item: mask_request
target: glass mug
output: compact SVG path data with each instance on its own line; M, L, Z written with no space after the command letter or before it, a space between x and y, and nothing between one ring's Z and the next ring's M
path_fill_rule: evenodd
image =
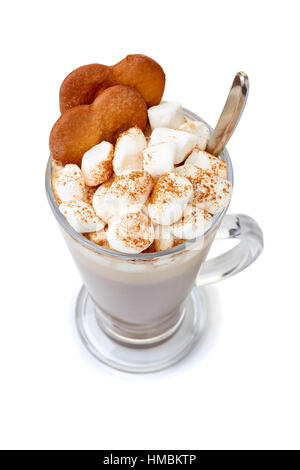
M206 313L204 300L199 286L225 279L248 267L259 255L263 248L263 237L261 229L253 219L243 214L225 215L228 207L214 216L212 225L205 234L194 240L189 240L168 250L152 253L143 253L135 255L119 253L94 244L73 229L59 210L53 194L51 182L52 166L50 156L46 172L46 190L49 203L62 231L63 235L81 275L84 284L78 296L76 307L76 324L83 343L95 357L111 367L128 372L151 372L170 366L185 356L197 342L205 326ZM209 250L215 238L239 239L239 244L225 253L205 262ZM227 162L227 178L233 185L233 170L228 152L225 148L220 157ZM202 120L190 111L185 110L185 116L190 120Z

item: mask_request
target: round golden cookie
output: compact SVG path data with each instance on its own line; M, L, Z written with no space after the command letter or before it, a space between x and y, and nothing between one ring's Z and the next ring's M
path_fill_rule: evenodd
M164 91L165 83L165 75L161 66L154 60L144 55L134 54L129 56L112 66L108 66L100 64L92 64L81 66L70 73L64 80L60 88L60 109L62 113L76 106L84 104L91 104L99 94L107 88L118 84L131 86L137 89L142 95L148 107L156 105L160 103Z

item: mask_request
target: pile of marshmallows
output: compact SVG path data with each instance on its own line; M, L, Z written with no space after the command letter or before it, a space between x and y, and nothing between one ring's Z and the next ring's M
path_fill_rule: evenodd
M88 234L89 239L96 242L106 240L107 246L120 252L136 254L145 250L152 245L155 251L165 250L175 245L176 241L196 238L206 232L211 224L212 216L229 204L231 193L231 185L226 179L227 171L225 162L205 152L210 133L209 129L204 123L197 121L186 121L180 102L167 102L148 109L149 120L152 131L150 138L146 138L139 128L132 128L120 135L114 147L111 143L103 141L86 152L82 159L81 170L77 165L68 164L59 170L53 182L54 191L59 204L59 208L70 224L78 232ZM85 201L87 187L96 188L91 203Z

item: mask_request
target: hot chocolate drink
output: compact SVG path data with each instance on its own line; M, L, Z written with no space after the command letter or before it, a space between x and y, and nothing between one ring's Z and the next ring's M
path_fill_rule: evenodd
M114 98L106 98L96 104L78 105L66 111L54 126L50 141L55 158L52 162L52 189L57 206L69 226L63 233L89 293L95 304L98 322L107 333L119 341L135 344L155 343L171 334L179 323L183 315L182 304L189 293L202 263L206 256L231 197L231 181L225 161L210 154L205 150L211 132L206 124L185 112L179 102L155 103L147 109L145 121L142 108L134 101L135 115L129 112L131 100L125 108L115 103L117 98L123 101L125 90L114 89ZM101 132L95 129L95 115L102 117ZM89 137L90 112L94 114ZM139 108L138 126L133 120ZM73 129L76 129L76 149L74 145ZM80 238L72 235L72 230L80 234ZM104 118L106 106L109 122ZM138 102L144 98L139 94ZM82 129L77 123L81 119ZM113 86L102 92L107 93ZM147 129L142 123L147 122Z

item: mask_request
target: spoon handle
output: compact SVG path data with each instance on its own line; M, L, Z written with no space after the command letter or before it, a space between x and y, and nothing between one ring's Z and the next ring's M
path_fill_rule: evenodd
M218 157L229 140L236 127L243 112L247 99L249 88L249 80L247 75L243 72L238 72L234 79L224 107L217 124L209 140L207 150L211 154Z

